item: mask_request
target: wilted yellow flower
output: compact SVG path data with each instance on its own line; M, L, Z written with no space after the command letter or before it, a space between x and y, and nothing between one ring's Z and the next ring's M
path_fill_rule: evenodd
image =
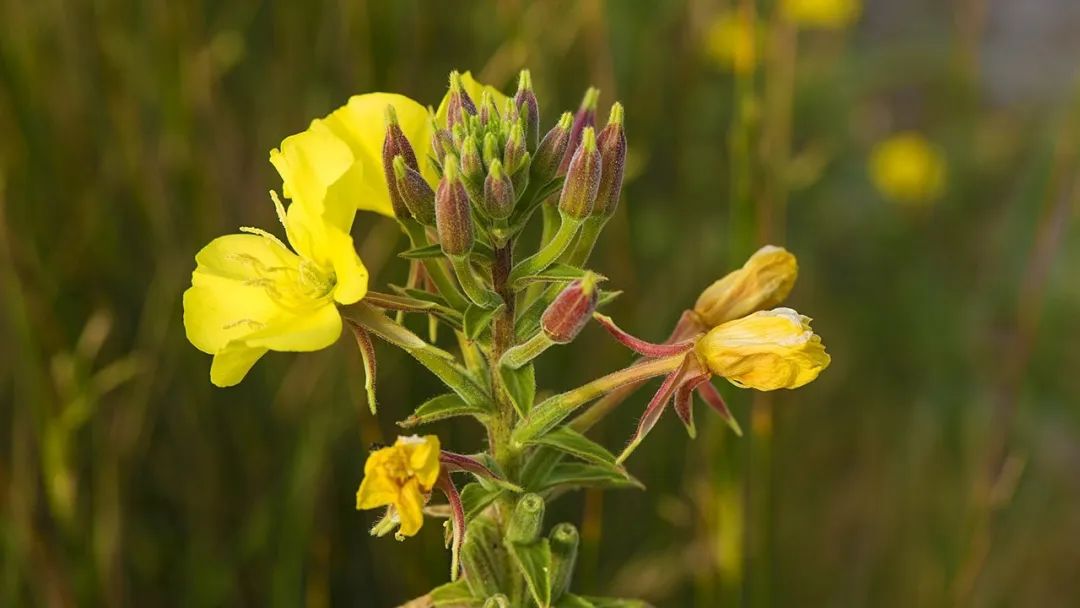
M285 139L280 147L271 151L270 160L283 179L285 196L313 205L324 199L332 206L342 199L362 210L374 211L392 217L393 213L383 163L382 152L386 129L386 113L388 105L394 108L401 129L412 145L423 176L431 183L437 182L437 174L428 159L432 135L430 114L424 106L403 95L387 93L371 93L353 96L347 103L324 118L313 120L308 129Z
M813 333L809 325L810 319L789 308L777 308L769 311L761 311L716 327L699 340L696 346L697 353L712 373L724 377L737 386L765 391L783 388L797 388L814 380L830 361L819 336Z
M732 272L715 282L702 292L693 308L705 328L711 328L731 320L745 316L755 311L775 307L789 294L797 278L798 268L796 257L783 248L771 245L766 245L753 254L741 268Z
M755 68L757 61L758 28L754 22L734 12L724 12L715 17L707 30L705 40L705 49L708 55L721 67L737 73L747 73Z
M806 27L829 29L841 29L850 25L858 18L861 11L861 5L860 0L783 0L781 7L784 14L789 20L799 25Z
M192 286L183 294L184 326L190 343L213 356L210 381L217 386L231 386L240 382L254 363L268 351L311 351L325 348L338 339L343 325L335 303L349 304L360 300L367 293L368 273L354 249L349 232L356 208L345 198L327 199L326 205L308 206L293 202L287 213L275 194L271 194L292 251L276 237L259 229L242 228L243 234L226 235L213 240L196 255L197 267L192 275Z
M365 476L357 492L356 503L357 509L372 509L384 506L390 506L400 521L399 536L412 536L421 528L423 521L423 506L439 475L440 467L440 444L437 436L431 435L421 437L415 436L399 437L394 445L374 451L366 461L364 471Z
M482 96L485 91L491 95L497 109L502 112L509 98L493 86L480 83L474 79L470 70L460 74L462 87L474 103L479 105ZM440 127L446 127L447 110L450 95L449 91L441 101L435 115L435 124Z
M869 165L870 176L875 186L883 195L900 203L919 204L931 202L942 194L945 188L947 168L946 162L939 150L917 132L904 132L892 136L876 145L871 154Z

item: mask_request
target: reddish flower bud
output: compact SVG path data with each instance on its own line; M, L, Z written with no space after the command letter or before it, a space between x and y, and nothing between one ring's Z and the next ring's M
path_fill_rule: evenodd
M411 214L398 191L393 166L395 156L401 156L408 167L418 171L419 168L415 154L411 145L401 129L393 106L388 105L385 112L386 126L382 155L384 174L388 187L391 203L395 216L402 219L410 218Z
M532 179L541 184L545 184L557 177L559 167L569 142L570 130L573 118L570 113L566 111L561 117L559 121L544 137L539 144L533 159L531 167Z
M586 92L575 116L571 130L569 143L559 168L559 174L563 176L568 170L570 161L581 140L585 128L595 126L597 104L600 90L591 86Z
M622 185L627 146L623 123L624 113L622 105L617 102L612 106L608 123L596 138L602 161L602 172L596 199L592 212L593 216L611 217L617 209Z
M444 129L434 128L432 135L431 144L433 156L441 161L448 154L454 153L455 147L451 133L448 129Z
M430 226L435 224L434 192L419 172L407 166L403 156L399 155L393 159L393 166L396 188L405 205L416 219L422 224Z
M503 170L502 163L496 159L492 164L484 184L483 202L486 213L494 219L506 219L511 215L516 200L514 187L510 179Z
M447 107L447 126L452 129L457 125L465 120L469 116L477 115L477 107L465 89L461 81L460 73L453 70L450 74L450 96Z
M588 217L592 210L597 194L602 172L602 159L596 143L595 133L592 127L586 127L581 142L570 163L559 201L559 209L561 213L579 220Z
M527 161L528 153L525 147L525 137L523 128L520 124L516 124L511 130L508 138L506 142L502 162L504 167L508 173L513 174L519 171Z
M443 165L443 176L436 191L435 200L436 227L442 250L447 255L462 256L471 251L474 242L474 238L469 199L462 182L457 159L452 155L447 155Z
M574 281L564 288L546 309L541 318L541 327L546 336L556 343L565 344L573 341L588 322L596 308L599 297L599 291L596 285L596 275L587 272L584 277Z
M530 70L521 70L518 89L513 101L515 106L523 119L527 147L530 152L537 150L539 138L539 116L538 101L532 87Z

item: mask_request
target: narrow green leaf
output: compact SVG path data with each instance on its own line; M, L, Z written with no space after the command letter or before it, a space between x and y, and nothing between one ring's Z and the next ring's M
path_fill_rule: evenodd
M575 456L589 462L600 465L615 466L615 456L602 446L587 438L583 435L566 426L561 426L541 436L533 439L526 443L548 446Z
M505 304L500 304L497 308L489 309L478 306L474 304L470 304L465 313L463 319L463 331L470 340L476 340L484 330L490 327L492 318L503 311L505 308Z
M417 300L429 302L441 306L449 308L449 306L444 298L438 294L429 292L419 289L404 287L390 283L389 287L397 293Z
M524 276L517 280L514 285L515 289L519 289L522 287L531 283L542 282L550 282L554 283L567 282L580 278L589 270L562 263L554 263L543 270L535 274ZM597 277L598 282L607 280L607 278L594 272L593 274Z
M445 584L435 588L429 594L431 601L431 606L438 608L480 608L483 604L485 599L474 597L464 579Z
M548 539L542 538L535 542L527 544L507 543L507 547L514 561L526 580L527 585L533 598L541 608L547 608L551 606L551 582L552 558Z
M491 413L487 410L467 403L458 395L454 393L446 393L432 398L417 407L413 414L398 423L401 428L409 428L457 416L472 416L482 420Z
M532 407L535 399L536 387L535 372L533 364L527 364L516 370L503 366L499 366L499 373L510 397L519 415L523 418Z
M617 290L609 291L601 290L600 295L598 299L597 308L600 308L612 302L623 293L621 290Z
M471 521L482 512L502 494L504 490L496 486L489 486L476 482L471 482L463 487L460 493L465 518L467 522Z
M540 480L537 486L528 488L532 491L542 491L555 488L568 489L584 487L615 488L631 488L644 489L644 485L639 481L620 468L613 465L604 465L575 462L559 462L546 477Z
M398 256L407 259L421 259L441 257L443 256L441 245L436 243L430 245L412 248L398 254Z
M564 593L555 604L555 608L595 608L595 605L591 602L583 597L568 593Z

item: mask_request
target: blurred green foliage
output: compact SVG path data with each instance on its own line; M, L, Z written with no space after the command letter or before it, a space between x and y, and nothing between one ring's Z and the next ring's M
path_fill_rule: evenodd
M1080 106L1060 72L1031 60L1020 68L1054 80L1026 97L985 58L1020 52L988 28L1002 2L871 2L851 31L788 33L771 21L772 2L757 2L766 48L757 73L734 78L704 53L703 34L725 3L705 0L650 2L217 2L0 0L0 605L396 605L444 580L448 561L437 524L405 543L366 536L373 515L352 508L367 446L395 434L394 422L439 388L411 361L380 347L380 417L367 415L359 356L347 338L335 349L300 356L271 354L236 389L215 390L208 381L209 359L185 341L179 301L199 246L241 225L274 225L266 191L280 183L266 159L269 148L359 92L389 89L435 104L452 68L472 69L481 79L509 90L519 67L531 68L546 125L591 83L626 106L631 159L623 203L592 264L625 293L609 312L638 335L660 339L703 287L739 263L764 239L784 244L799 256L802 273L790 303L812 317L834 358L821 380L796 393L762 397L724 388L748 435L738 440L699 406L699 438L691 443L673 418L663 420L628 465L650 490L565 497L549 517L581 524L583 543L577 586L581 591L643 597L661 605L1074 605L1080 601L1080 314L1080 241L1077 237ZM930 206L900 207L877 195L866 174L872 144L899 129L917 129L942 148L950 166L946 195ZM558 391L625 364L630 357L594 327L538 371ZM394 223L366 214L354 235L377 282L402 282L401 241ZM599 428L596 437L615 449L627 438L647 395L641 392ZM465 422L438 425L444 444L466 452L480 447L479 431Z

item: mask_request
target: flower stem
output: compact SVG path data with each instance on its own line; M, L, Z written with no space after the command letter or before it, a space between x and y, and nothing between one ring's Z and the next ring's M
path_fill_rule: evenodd
M476 305L488 309L495 308L499 302L499 296L478 282L466 256L448 256L459 283L469 299Z
M581 225L582 221L563 214L559 228L548 243L544 245L542 249L531 257L527 258L513 268L509 278L511 283L523 277L537 273L545 269L552 263L567 249Z

